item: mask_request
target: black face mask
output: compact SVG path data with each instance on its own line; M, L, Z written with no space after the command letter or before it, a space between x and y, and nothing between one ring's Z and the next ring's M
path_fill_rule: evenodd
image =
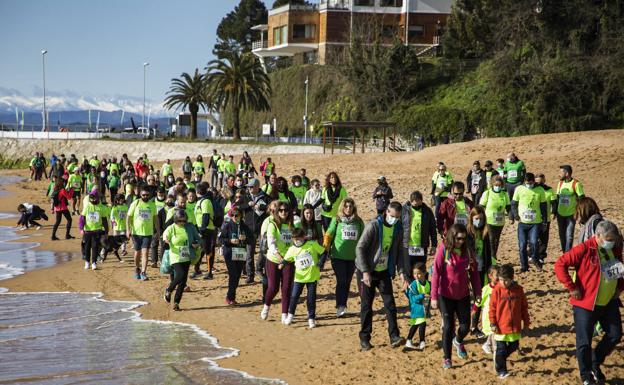
M148 197L141 197L141 199L143 202L147 202L151 199Z
M95 199L89 199L89 202L92 204L98 204L99 202L99 200Z
M175 202L171 201L167 201L166 204L168 207L173 207L175 204Z
M416 205L412 204L412 208L416 210L418 210L422 209L422 202L420 205Z

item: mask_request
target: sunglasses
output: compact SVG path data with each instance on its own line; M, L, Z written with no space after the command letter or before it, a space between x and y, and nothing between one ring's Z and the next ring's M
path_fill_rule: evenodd
M179 220L174 223L179 224L184 224L188 222L185 220Z
M141 194L141 197L148 198L149 198L150 195L148 194Z
M286 209L279 209L278 212L288 212L288 210Z
M455 240L458 241L465 241L466 239L466 237L456 237Z

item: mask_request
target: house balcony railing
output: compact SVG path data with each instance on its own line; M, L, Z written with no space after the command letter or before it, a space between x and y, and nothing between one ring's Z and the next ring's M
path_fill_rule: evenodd
M266 40L262 41L254 41L252 44L252 50L268 48L268 41Z

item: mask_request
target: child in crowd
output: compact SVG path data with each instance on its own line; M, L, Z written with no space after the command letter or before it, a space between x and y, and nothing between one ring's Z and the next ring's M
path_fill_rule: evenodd
M409 322L410 326L405 347L407 349L415 349L416 347L412 341L417 329L419 333L419 339L418 350L424 350L425 346L425 339L426 323L430 297L430 284L426 277L427 273L425 263L416 263L413 268L413 275L415 278L406 290L405 293L409 300L410 308L410 318Z
M489 316L492 330L495 334L494 339L496 342L495 359L495 369L499 378L503 379L509 376L506 363L507 358L519 348L519 341L521 337L521 331L528 329L530 323L527 299L522 287L514 281L514 271L512 265L507 264L500 267L499 282L494 288L490 297L490 303Z
M488 284L482 287L482 294L481 299L477 306L482 308L481 316L482 332L486 335L486 340L482 347L483 351L487 354L492 354L495 350L496 345L494 339L494 335L491 328L489 316L490 302L490 298L492 291L499 281L498 273L499 275L499 266L495 265L490 267L487 274L488 280Z
M309 328L316 328L315 320L316 296L317 284L320 277L319 259L325 250L316 240L306 240L306 234L304 230L299 228L292 232L292 238L293 244L287 251L282 262L279 266L280 270L287 262L294 262L295 266L295 275L289 307L289 311L284 324L288 325L292 322L298 301L302 293L304 286L307 288L307 298L308 320Z

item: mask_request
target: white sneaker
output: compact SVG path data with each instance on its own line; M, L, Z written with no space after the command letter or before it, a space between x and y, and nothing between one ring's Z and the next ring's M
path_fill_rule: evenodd
M95 270L97 269L97 265L96 263L92 263L91 266L91 270Z
M416 349L416 348L415 344L414 346L412 340L408 339L407 340L405 344L405 348L410 349Z
M269 306L265 305L264 304L260 315L262 320L266 320L268 317L269 310Z
M292 323L294 316L294 315L289 313L283 321L283 324L286 325L290 325Z
M426 345L425 342L426 341L421 341L419 344L418 349L420 350L424 350Z
M346 307L340 306L339 308L338 306L336 313L338 318L345 316L346 312Z
M39 230L43 227L41 226L35 226L37 227L34 229Z
M90 264L89 262L85 262L85 264L84 269L87 270L90 268Z
M314 319L308 319L308 324L310 329L312 329L316 327L316 324Z
M285 324L286 319L288 315L287 313L282 313L281 319L281 323L284 324Z
M490 344L488 343L486 343L482 345L482 349L485 353L489 355L492 354L492 350Z

